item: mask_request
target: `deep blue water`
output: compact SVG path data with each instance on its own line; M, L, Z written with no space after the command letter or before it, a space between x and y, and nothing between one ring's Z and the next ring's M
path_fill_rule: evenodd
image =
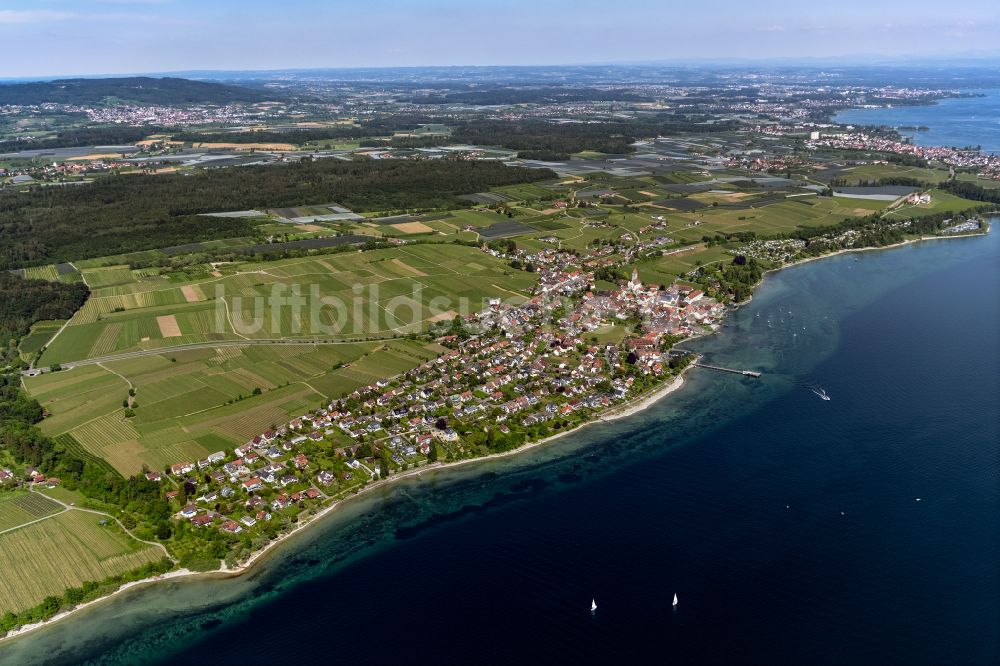
M850 124L927 127L926 131L901 131L904 135L912 137L914 144L922 146L951 146L955 147L980 146L982 150L989 152L1000 152L1000 89L993 88L974 91L982 93L985 97L944 99L935 104L922 106L901 106L890 108L868 109L851 109L836 114L835 122Z
M128 593L63 623L0 647L0 663L42 662L252 664L318 660L322 663L709 663L828 664L858 663L987 664L1000 662L1000 362L1000 229L989 236L918 244L821 260L769 275L752 303L734 314L721 334L692 343L714 363L763 370L759 381L693 368L683 389L641 414L613 424L601 424L517 457L429 475L360 500L282 548L253 573L241 579L166 583ZM820 401L807 386L820 385L833 399Z

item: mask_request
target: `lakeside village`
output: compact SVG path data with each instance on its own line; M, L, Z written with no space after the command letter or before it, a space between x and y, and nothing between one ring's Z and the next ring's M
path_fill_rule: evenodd
M278 535L293 528L301 512L312 513L321 505L393 473L440 460L473 458L504 451L568 430L663 384L687 366L692 357L668 351L676 341L717 327L726 307L691 285L648 286L641 283L635 271L625 286L602 292L594 290L594 274L582 271L576 255L549 249L521 258L536 263L539 280L529 301L516 306L492 299L484 311L451 321L437 341L449 351L393 379L384 379L262 434L229 452L219 451L202 460L177 463L162 471L146 471L146 479L162 483L176 518L194 529L219 530L244 546L227 564L234 565ZM30 482L50 486L60 483L32 468Z
M758 125L752 128L753 133L777 137L804 136L804 146L807 150L815 152L829 149L851 151L877 152L903 156L930 162L939 162L945 166L975 174L978 178L1000 180L1000 155L983 151L973 147L921 146L913 143L909 138L852 126L812 122L780 125ZM809 164L808 158L796 155L768 155L763 150L732 157L725 162L729 167L771 172L780 171ZM869 160L873 164L887 164L886 160Z

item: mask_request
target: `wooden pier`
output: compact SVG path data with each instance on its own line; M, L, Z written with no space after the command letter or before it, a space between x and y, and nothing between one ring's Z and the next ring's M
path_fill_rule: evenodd
M691 364L695 367L698 367L713 370L746 376L755 378L759 378L762 373L758 371L733 369L709 365L695 362Z

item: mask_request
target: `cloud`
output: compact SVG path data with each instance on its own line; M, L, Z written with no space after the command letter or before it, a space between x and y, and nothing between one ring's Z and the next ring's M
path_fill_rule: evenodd
M759 32L780 33L785 31L785 27L780 25L768 25L766 26L760 26L756 28L756 31Z

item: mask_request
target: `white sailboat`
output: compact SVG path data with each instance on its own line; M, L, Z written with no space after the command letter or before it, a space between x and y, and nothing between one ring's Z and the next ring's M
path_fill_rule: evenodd
M677 607L678 603L678 597L676 593L673 596L672 606L675 607Z
M596 611L597 607L596 600L592 599L591 611L592 613Z

